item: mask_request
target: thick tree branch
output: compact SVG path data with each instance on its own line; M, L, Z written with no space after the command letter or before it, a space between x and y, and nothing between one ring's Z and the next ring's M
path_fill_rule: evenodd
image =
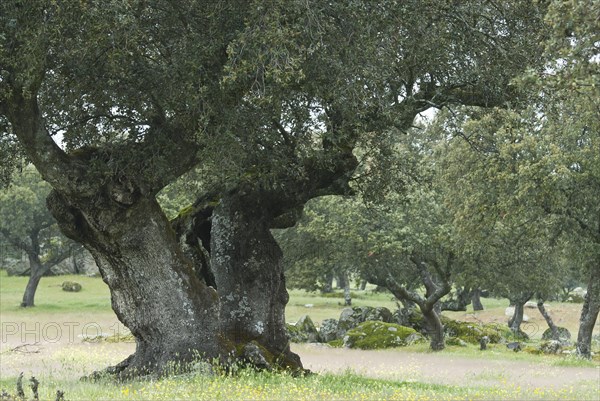
M9 102L6 115L12 126L13 132L19 140L29 158L36 167L44 179L56 187L64 189L69 180L69 172L73 171L73 167L67 155L56 144L47 130L35 96L27 97L21 93L15 88Z

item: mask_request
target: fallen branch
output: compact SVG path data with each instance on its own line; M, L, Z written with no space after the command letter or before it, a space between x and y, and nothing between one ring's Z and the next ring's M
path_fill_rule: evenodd
M34 353L39 353L42 347L36 342L37 343L29 344L22 344L13 348L9 349L3 353L13 352L16 352L25 354ZM31 350L30 350L26 348L30 346L34 346L38 348Z

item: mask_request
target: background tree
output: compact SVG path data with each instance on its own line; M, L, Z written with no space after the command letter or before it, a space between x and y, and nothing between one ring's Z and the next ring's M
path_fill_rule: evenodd
M546 42L546 69L542 71L531 71L520 80L519 85L528 91L530 108L501 112L478 119L478 127L504 139L505 143L495 150L489 141L476 135L466 138L472 148L477 148L484 153L490 150L497 153L497 158L512 159L510 166L498 167L493 176L512 174L511 187L500 192L519 200L513 204L525 215L534 216L536 225L550 234L551 243L557 243L562 250L568 250L569 263L561 263L565 267L575 263L582 273L588 276L588 291L581 315L577 346L578 355L590 357L591 336L600 308L598 250L600 226L598 206L596 199L599 188L599 164L600 144L597 137L599 116L598 91L599 74L598 53L598 33L596 21L591 17L598 8L597 2L581 2L574 5L558 2L552 2L545 21L553 28ZM573 273L564 269L560 273L546 274L550 284ZM558 253L548 266L558 265L566 253ZM488 190L488 206L498 192Z
M554 142L558 154L557 173L557 201L547 205L547 212L560 217L569 230L567 245L575 248L583 272L588 278L587 294L582 311L577 341L577 354L583 357L591 358L591 338L600 310L600 207L597 201L597 195L600 190L600 139L597 134L600 130L600 69L598 44L600 40L596 16L600 10L600 6L597 2L588 0L571 5L553 1L545 20L553 29L546 47L546 56L549 62L549 74L534 76L540 91L544 93L542 105L547 119L547 138Z
M456 129L452 122L445 127L451 135L444 156L441 160L447 183L460 183L447 185L448 196L447 203L452 212L459 245L474 263L466 266L465 274L472 275L481 287L488 288L498 295L509 298L515 307L515 312L508 324L514 332L523 335L520 327L522 320L524 303L537 294L543 297L549 297L558 291L565 273L563 264L557 262L558 250L557 246L560 229L555 219L545 213L543 207L535 202L534 191L541 198L547 199L552 196L552 189L543 183L551 179L551 171L539 163L545 152L538 139L534 111L526 115L514 110L497 109L489 111L474 111L465 123L456 113L452 118L459 120L460 127Z
M34 300L36 291L41 278L53 267L72 255L75 245L61 234L55 220L47 209L45 199L50 191L49 185L44 182L32 166L27 166L17 177L8 189L0 192L0 233L13 247L26 253L29 263L29 279L23 297L21 307L34 307Z

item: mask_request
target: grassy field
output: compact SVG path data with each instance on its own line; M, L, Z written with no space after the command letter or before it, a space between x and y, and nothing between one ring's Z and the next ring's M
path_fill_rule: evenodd
M24 309L18 307L27 278L7 277L5 271L0 271L0 320L2 327L0 350L0 388L13 392L17 374L22 370L28 375L35 374L42 384L40 388L41 399L54 399L56 389L64 390L68 400L227 400L231 399L276 400L280 399L315 400L351 399L356 400L425 400L470 399L508 400L537 399L595 400L599 398L594 382L580 387L544 388L522 388L502 383L503 373L492 370L483 371L480 376L459 385L447 385L424 382L409 376L396 380L361 376L354 371L294 378L282 374L260 373L243 370L234 376L208 375L201 370L158 380L152 379L118 384L108 379L92 383L78 381L79 377L94 370L119 362L133 350L132 343L90 343L82 340L103 333L109 335L124 331L111 309L108 289L101 279L78 276L47 277L42 279L36 298L36 308ZM290 301L286 312L288 322L294 322L306 313L318 324L325 318L337 318L343 308L343 299L290 290ZM599 363L564 357L540 356L509 352L503 347L493 347L485 356L490 360L535 364L538 370L561 368L570 369L596 369L600 376ZM485 311L475 313L471 311L448 313L450 317L462 320L505 321L504 311L507 300L484 299ZM567 304L551 304L550 311L558 322L576 334L577 322L581 305ZM390 294L366 292L356 292L352 305L385 306L393 310L396 306ZM441 354L451 365L454 358L481 360L481 354L474 346L464 347L450 347ZM545 327L537 310L527 310L531 326L538 325L534 338L538 338ZM61 290L60 284L66 280L75 280L83 285L80 293L68 293ZM395 351L431 356L426 345L415 345Z

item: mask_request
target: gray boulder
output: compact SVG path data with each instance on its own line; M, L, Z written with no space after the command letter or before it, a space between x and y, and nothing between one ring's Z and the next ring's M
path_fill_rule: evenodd
M319 338L319 333L311 319L308 315L303 315L298 321L295 325L287 325L288 336L292 342L300 343L304 343L308 342L311 343L318 342Z
M71 281L66 281L62 283L62 290L68 292L77 292L81 291L82 287L79 283Z
M384 307L377 307L372 309L367 313L365 317L365 321L380 321L384 322L389 323L393 322L393 317L391 312L388 308Z
M5 258L2 263L3 267L7 272L7 276L19 276L28 275L30 268L28 260L24 259Z
M543 353L548 354L558 354L562 353L562 345L560 341L550 340L552 341L547 341L542 343L539 348Z
M568 329L567 329L563 327L558 327L559 337L559 341L563 343L564 343L568 342L571 338L571 334ZM542 336L542 340L547 340L545 341L553 340L552 336L552 332L549 327L548 329L547 329L543 332Z
M337 319L326 319L322 322L319 333L319 338L320 342L329 342L337 339L338 323Z
M340 317L338 321L337 338L343 338L347 331L352 329L358 326L359 324L364 322L367 315L370 313L373 308L369 307L347 307L342 310Z

